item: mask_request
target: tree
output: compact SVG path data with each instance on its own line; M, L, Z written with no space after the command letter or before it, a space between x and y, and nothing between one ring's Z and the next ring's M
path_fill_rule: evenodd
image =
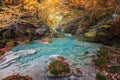
M0 0L0 8L2 6L2 2L4 1Z

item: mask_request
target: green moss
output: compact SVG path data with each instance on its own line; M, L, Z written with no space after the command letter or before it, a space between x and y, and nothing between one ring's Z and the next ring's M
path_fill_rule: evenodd
M93 31L90 31L86 33L85 34L86 37L95 37L97 33L96 30L91 30Z
M110 66L112 67L108 67L107 70L114 73L119 73L120 69L120 66Z
M1 6L0 7L0 11L2 11L3 10Z
M97 80L108 80L105 78L107 77L99 73L96 75Z
M90 29L92 29L96 28L96 26L91 26Z
M64 72L65 73L69 73L70 71L68 64L64 62L62 62L58 60L55 60L51 62L49 66L50 70L50 73L54 75L58 75ZM59 69L56 69L56 65L58 68Z
M106 46L102 46L100 49L100 53L106 53L106 54L111 51L110 48L109 48Z
M4 52L0 51L0 56L4 55Z
M101 67L99 66L103 66L106 62L107 61L103 60L103 58L97 58L99 59L95 60L95 65Z
M14 75L10 76L9 76L1 80L32 80L32 79L26 76Z
M105 57L105 59L108 55L108 53L104 52L102 52L99 54L98 55L100 58Z
M105 25L101 25L100 28L102 28L107 29L113 27L111 25L103 24Z
M61 33L55 35L57 36L55 37L62 38L66 36L63 34L59 34Z
M104 32L98 32L98 35L103 36L108 35Z

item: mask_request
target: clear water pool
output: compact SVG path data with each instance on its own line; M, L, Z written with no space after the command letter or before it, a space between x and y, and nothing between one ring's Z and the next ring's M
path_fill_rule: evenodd
M72 36L67 36L63 38L53 38L51 42L48 44L43 43L38 40L32 41L31 43L20 46L18 46L12 49L12 51L16 52L17 51L23 50L34 49L37 51L36 54L31 55L27 56L22 55L18 60L18 61L22 63L26 63L35 59L39 59L40 60L46 58L47 58L51 55L55 55L55 54L64 56L77 62L81 62L80 63L84 62L88 62L90 61L90 57L87 57L87 58L84 56L78 55L80 54L88 51L89 52L91 53L89 54L96 54L96 50L98 50L101 45L101 44L92 43L88 42L84 42L78 41L78 39Z

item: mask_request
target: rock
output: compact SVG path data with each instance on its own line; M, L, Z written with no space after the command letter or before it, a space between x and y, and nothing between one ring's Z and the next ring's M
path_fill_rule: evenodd
M111 25L103 24L105 25L101 25L100 28L102 28L107 29L113 27Z
M4 59L5 59L0 65L0 69L6 67L15 62L15 60L19 58L20 57L14 54L8 54L10 55L5 55Z
M93 30L89 30L89 32L85 33L85 36L88 37L96 37L97 32L96 29L91 29Z
M52 55L48 58L51 60L57 60L58 58L57 57L61 55Z
M21 37L26 36L32 37L30 36L35 37L36 34L36 37L39 33L40 35L40 36L45 34L47 33L44 33L48 31L49 33L49 29L48 26L47 26L44 24L43 24L36 28L33 24L27 23L13 23L7 27L3 29L2 28L0 32L3 34L0 36L7 38L12 38L19 37L23 36Z
M16 43L19 45L24 45L26 43L18 41Z
M18 55L31 55L36 53L38 51L35 50L30 49L26 50L22 50L15 53Z
M6 28L1 28L0 31L0 47L3 47L6 43L7 41L7 45L13 46L14 45L13 41L9 41L10 39L14 39L19 38L20 41L21 39L21 41L26 43L30 41L31 40L40 38L44 36L49 36L50 32L49 27L45 24L42 22L39 23L37 28L36 26L35 28L35 25L30 23L26 23L24 22L22 23L12 23L8 26L4 27ZM23 39L26 38L28 39Z
M104 12L100 10L100 12L98 11L94 13L91 11L87 11L86 9L86 13L84 12L83 11L84 15L83 13L82 18L78 16L78 18L74 19L73 19L70 21L64 24L57 28L58 30L59 31L67 33L70 33L78 37L80 37L81 40L84 40L93 42L102 43L108 45L115 45L119 43L120 43L120 35L119 37L120 33L120 17L119 12L120 12L117 8L115 13L108 10L109 11L104 11ZM92 15L87 15L90 14L93 13ZM101 13L101 15L97 15L100 13Z
M11 47L15 46L15 44L16 44L14 40L9 40L6 44L6 46Z
M70 80L76 80L76 77L72 75L70 76Z

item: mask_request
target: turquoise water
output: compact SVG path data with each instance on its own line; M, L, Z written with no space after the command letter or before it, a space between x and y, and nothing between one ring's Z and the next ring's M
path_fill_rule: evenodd
M88 52L87 51L91 53L92 54L96 54L96 50L100 48L99 47L102 45L100 44L85 42L78 41L77 38L76 38L72 36L66 36L68 37L60 38L53 38L51 42L48 44L43 43L38 40L32 41L31 43L19 46L16 47L11 50L15 52L17 51L24 50L33 49L37 50L36 54L31 55L27 56L22 55L18 60L19 62L24 63L31 61L35 59L39 59L37 58L42 59L47 58L51 55L55 55L55 54L64 56L68 58L72 59L76 61L81 61L79 60L85 59L85 56L77 56L80 54L84 52Z

